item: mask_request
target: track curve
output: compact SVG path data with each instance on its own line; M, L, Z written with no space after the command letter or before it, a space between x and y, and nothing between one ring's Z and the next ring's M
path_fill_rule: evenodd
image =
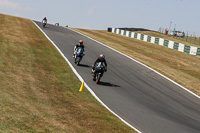
M46 28L43 28L41 23L34 21L57 46L71 63L84 80L93 91L108 107L122 118L142 132L149 133L186 133L200 133L200 99L189 93L181 88L153 71L134 61L88 38L66 28L48 24ZM91 66L100 53L104 53L106 57L108 65L108 71L103 75L102 82L98 85L92 81L91 72ZM80 66L76 66L72 57L74 47L81 38L84 42L86 53L82 61Z

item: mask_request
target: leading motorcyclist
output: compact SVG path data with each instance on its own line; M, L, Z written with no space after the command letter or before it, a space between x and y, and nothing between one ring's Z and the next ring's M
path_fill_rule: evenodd
M107 65L106 61L105 56L104 54L100 54L100 55L94 63L93 67L92 68L92 72L94 75L93 76L93 80L97 80L94 78L96 78L96 74L95 70L96 64L100 62L104 63L105 67L105 73L107 70ZM104 72L103 72L101 76L102 77Z
M74 51L73 58L75 58L75 53L76 55L77 50L79 47L83 49L83 52L85 52L83 42L83 40L79 40L79 44L78 44L74 47Z
M47 23L47 18L45 17L42 21L42 23Z

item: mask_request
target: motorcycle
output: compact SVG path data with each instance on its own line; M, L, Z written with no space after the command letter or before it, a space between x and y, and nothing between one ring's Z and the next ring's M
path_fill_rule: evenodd
M42 22L43 23L43 27L45 27L47 23L44 19Z
M82 48L78 48L75 54L75 64L79 65L82 59L85 54L83 53L83 49Z
M94 70L92 70L93 76L93 81L95 81L97 85L98 84L99 84L101 77L102 77L105 70L105 66L104 63L100 62L99 63L98 62L94 68Z

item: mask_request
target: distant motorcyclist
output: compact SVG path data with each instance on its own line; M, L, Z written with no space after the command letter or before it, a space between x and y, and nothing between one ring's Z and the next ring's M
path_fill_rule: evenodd
M83 42L83 40L79 40L79 44L78 44L74 47L74 51L73 58L75 58L75 54L76 54L78 48L82 48L83 50L83 52L85 52Z
M46 17L42 20L42 24L44 28L45 27L47 23L47 21Z
M96 74L95 70L96 64L100 62L104 63L105 67L105 73L107 70L107 65L106 61L105 56L104 54L100 54L100 55L94 63L92 70L92 72L94 75L93 76L93 80L95 80ZM103 74L103 72L101 76L102 78Z
M42 21L42 23L47 23L47 18L45 17Z

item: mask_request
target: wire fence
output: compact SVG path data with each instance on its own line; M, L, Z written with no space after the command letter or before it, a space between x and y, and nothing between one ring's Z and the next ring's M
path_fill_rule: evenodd
M189 33L188 31L184 37L178 36L176 35L171 37L178 39L179 40L180 40L190 43L195 44L200 46L200 35L199 38L197 35L196 37L195 31L193 34L189 34ZM168 29L160 28L159 28L158 32L163 33L161 34L166 34L166 30ZM170 33L171 32L172 32L171 30L168 34L167 32L168 36Z

